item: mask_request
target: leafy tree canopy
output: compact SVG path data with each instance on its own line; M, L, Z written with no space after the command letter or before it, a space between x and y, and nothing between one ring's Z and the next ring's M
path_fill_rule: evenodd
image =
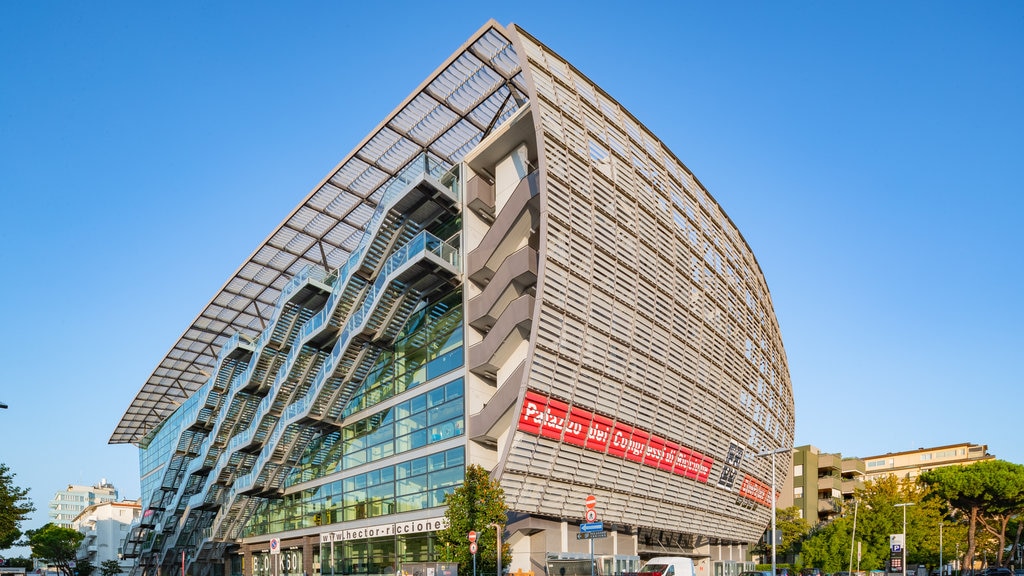
M948 503L952 508L961 513L967 526L967 549L964 559L965 565L971 566L980 540L978 532L979 525L997 540L997 563L1001 564L1008 525L1011 518L1024 513L1024 466L1000 460L988 460L964 466L946 466L922 473L920 480Z
M7 558L5 562L5 567L25 568L27 572L35 568L33 561L29 558L19 557L13 558Z
M9 549L22 535L20 528L21 522L27 519L30 514L35 511L35 507L28 498L28 489L23 489L15 485L13 480L15 476L4 463L0 463L0 550Z
M79 546L85 535L76 530L49 523L37 530L27 530L28 541L33 557L48 563L67 576L73 576L73 571L68 564L75 559Z
M458 562L461 571L472 573L473 558L469 551L468 535L470 531L476 532L478 549L476 563L478 573L494 573L497 567L497 531L504 532L507 519L507 507L504 500L504 492L498 483L490 478L489 473L479 465L471 465L466 468L464 483L446 497L447 510L445 514L449 527L436 533L441 562ZM511 560L511 552L507 543L502 541L502 566L508 566Z
M115 576L118 574L123 573L119 562L113 559L109 559L101 562L100 568L101 576Z
M78 576L91 576L96 569L94 565L87 559L82 560L78 560L74 569L74 573Z
M906 521L907 563L912 564L938 565L939 551L939 532L944 513L942 500L931 497L927 487L906 479L900 479L895 476L886 476L868 482L855 493L855 502L844 504L842 516L815 531L802 545L802 560L804 565L818 567L827 572L848 570L852 561L854 570L884 569L889 554L889 535L903 532L904 512ZM946 530L947 544L952 542L953 530ZM910 504L904 507L897 504Z
M799 553L801 544L810 532L810 525L808 521L800 516L800 507L793 506L776 510L776 529L782 533L782 540L776 550L776 555L780 558ZM765 558L770 558L771 552L771 544L763 540L754 547L755 553Z

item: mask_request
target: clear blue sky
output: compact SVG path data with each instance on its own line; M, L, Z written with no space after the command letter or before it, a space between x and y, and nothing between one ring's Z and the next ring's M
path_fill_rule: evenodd
M166 352L233 271L330 169L488 18L519 24L576 65L658 135L695 173L745 234L768 280L783 333L797 400L797 442L856 457L966 441L987 445L997 457L1023 464L1024 260L1019 232L1024 203L1024 2L547 2L322 2L7 2L0 4L0 251L4 273L0 289L0 399L11 406L0 414L0 460L11 467L40 510L23 528L41 527L52 494L69 483L114 482L123 497L139 497L136 448L106 443L125 408Z

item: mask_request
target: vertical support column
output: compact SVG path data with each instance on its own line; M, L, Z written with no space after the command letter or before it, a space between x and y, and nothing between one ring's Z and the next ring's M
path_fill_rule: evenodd
M310 576L314 574L313 565L313 558L319 544L319 535L315 539L311 536L307 535L303 537L302 550L303 561L302 564L303 576Z

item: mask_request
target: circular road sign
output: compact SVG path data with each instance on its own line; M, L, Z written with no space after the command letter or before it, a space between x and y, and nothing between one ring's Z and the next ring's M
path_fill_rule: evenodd
M585 513L585 518L587 522L595 522L597 519L597 514L595 508L588 508Z
M477 535L475 531L470 531L468 534L468 538L469 542L474 543L475 543L477 539Z
M593 495L588 495L586 499L586 505L587 509L593 509L596 505L596 497Z
M469 548L470 552L475 555L477 552L477 543L475 542L471 542Z

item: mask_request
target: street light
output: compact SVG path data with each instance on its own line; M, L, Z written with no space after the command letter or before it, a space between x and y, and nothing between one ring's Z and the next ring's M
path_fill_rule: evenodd
M853 558L855 542L855 538L857 522L857 513L859 504L859 500L854 499L855 506L853 522L853 526L851 536L851 540L849 561L849 565L848 570L849 574L853 574Z
M941 520L939 523L939 572L940 576L945 576L945 572L943 562L943 523Z
M775 455L791 451L791 448L780 448L775 450L762 452L755 454L756 458L771 455L772 459L771 466L771 477L772 481L771 488L771 527L772 567L772 576L776 576L776 468Z
M496 530L496 547L497 551L496 558L496 576L502 576L502 534L503 526L496 523L489 523L487 527L494 527Z
M906 503L898 503L893 505L896 507L901 507L903 510L903 530L902 534L903 538L902 551L902 572L903 576L906 576L906 550L907 546L906 529L906 508L916 504L912 502L908 502Z

